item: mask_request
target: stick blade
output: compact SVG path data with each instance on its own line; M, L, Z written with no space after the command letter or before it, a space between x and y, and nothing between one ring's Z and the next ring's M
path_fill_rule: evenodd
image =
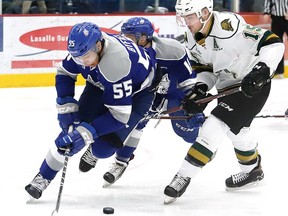
M51 216L55 216L59 213L58 212L56 209L52 211Z

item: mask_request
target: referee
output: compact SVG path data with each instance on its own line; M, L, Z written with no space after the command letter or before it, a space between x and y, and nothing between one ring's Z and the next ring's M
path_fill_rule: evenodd
M282 41L283 37L283 36L285 32L288 37L288 0L265 0L264 7L264 20L268 22L270 21L271 23L271 31L279 36ZM284 76L284 55L283 57L277 68L275 73L279 78L283 78Z

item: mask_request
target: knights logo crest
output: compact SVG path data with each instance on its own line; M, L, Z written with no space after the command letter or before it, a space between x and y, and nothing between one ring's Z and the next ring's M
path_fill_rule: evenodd
M226 19L222 21L221 24L222 29L228 31L233 31L234 30L231 24L231 21L228 19Z

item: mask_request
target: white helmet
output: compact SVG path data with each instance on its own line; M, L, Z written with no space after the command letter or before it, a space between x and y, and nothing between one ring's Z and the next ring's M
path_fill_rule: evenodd
M182 16L186 16L191 14L196 13L197 17L200 18L202 17L202 12L201 12L203 8L207 8L211 13L213 10L213 0L177 0L175 7L177 15Z

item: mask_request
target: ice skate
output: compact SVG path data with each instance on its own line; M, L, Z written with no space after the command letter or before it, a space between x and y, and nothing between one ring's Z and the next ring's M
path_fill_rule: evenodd
M185 177L181 176L178 174L176 174L170 184L165 188L164 193L166 195L164 199L164 204L169 204L173 202L185 192L189 184L191 179L189 177Z
M79 163L79 170L82 172L87 172L91 170L91 169L95 167L98 160L97 158L93 156L92 152L92 148L90 144L89 146L85 152L82 156Z
M264 178L264 174L261 167L261 157L259 154L258 159L258 164L251 172L247 173L241 172L233 175L226 179L226 190L229 191L233 191L246 189L256 187L262 183L262 181Z
M107 172L103 175L104 181L103 188L104 186L104 188L109 186L116 182L123 174L125 171L128 165L128 163L127 162L123 162L116 159L115 161L117 162L113 163L109 171Z
M35 199L39 199L41 196L43 191L47 188L50 183L50 180L45 179L40 173L38 173L31 182L31 183L26 186L25 189L29 194L29 195Z

